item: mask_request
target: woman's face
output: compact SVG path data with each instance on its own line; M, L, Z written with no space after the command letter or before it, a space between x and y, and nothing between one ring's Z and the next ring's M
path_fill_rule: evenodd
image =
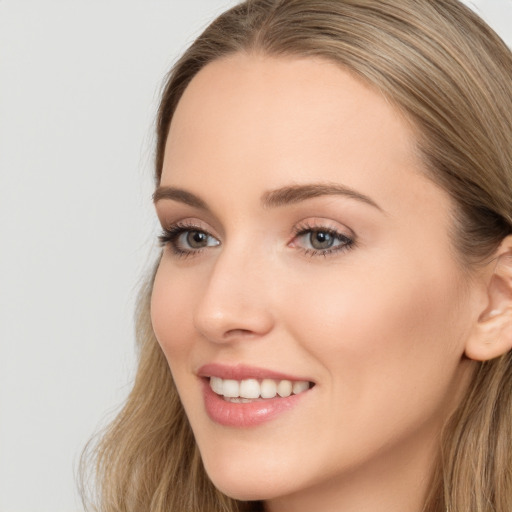
M341 492L346 500L366 481L382 487L379 499L403 486L423 489L442 423L459 400L473 368L463 356L468 331L477 314L477 302L453 251L449 196L424 176L411 125L384 97L332 63L321 60L237 55L209 64L191 82L178 105L167 140L161 186L154 199L166 243L155 280L152 301L152 318L155 334L168 361L208 473L215 485L227 494L240 499L267 499L270 507L297 510L311 498Z

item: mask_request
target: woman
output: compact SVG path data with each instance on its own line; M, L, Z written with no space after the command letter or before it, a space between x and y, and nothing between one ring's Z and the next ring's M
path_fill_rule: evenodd
M161 259L141 297L139 316L140 361L135 385L126 405L97 448L101 511L352 511L506 512L512 509L512 398L512 54L478 17L455 0L249 0L218 17L192 45L170 73L162 98L157 127L155 208L163 229Z

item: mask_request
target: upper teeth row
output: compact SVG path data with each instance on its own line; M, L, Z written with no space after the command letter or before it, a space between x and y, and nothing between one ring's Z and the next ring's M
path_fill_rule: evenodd
M219 377L210 377L210 387L215 393L228 398L238 398L238 397L250 399L260 398L274 398L277 394L281 397L287 397L293 394L297 394L309 389L309 381L299 381L264 379L260 381L256 379L248 379L239 381L230 379L223 379Z

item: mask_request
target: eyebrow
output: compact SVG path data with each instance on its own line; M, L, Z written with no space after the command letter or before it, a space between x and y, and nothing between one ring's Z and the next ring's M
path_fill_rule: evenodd
M301 202L312 198L329 195L339 195L358 200L378 209L383 212L382 208L373 200L369 197L348 187L339 184L321 183L314 183L315 184L285 186L281 188L265 192L261 200L263 207L268 208L276 208ZM207 204L199 196L180 188L167 186L159 186L153 194L153 201L155 204L162 199L168 199L183 203L192 207L204 210L208 210Z
M297 185L287 186L264 193L262 200L262 204L266 207L273 208L296 203L312 198L329 195L339 195L358 200L374 207L383 212L381 207L371 198L353 189L339 184L323 183L315 183L317 184Z
M161 186L156 189L152 196L154 204L163 199L168 199L183 203L196 208L204 210L208 209L206 203L200 198L194 194L180 188L164 186Z

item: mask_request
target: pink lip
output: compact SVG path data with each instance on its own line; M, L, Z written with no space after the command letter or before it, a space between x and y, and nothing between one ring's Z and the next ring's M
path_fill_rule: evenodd
M202 379L203 385L203 394L206 411L211 420L224 426L241 428L256 426L271 420L277 416L295 406L308 391L296 395L292 395L286 398L277 397L272 399L261 399L253 402L245 403L233 403L225 400L211 389L207 379Z
M240 380L252 378L257 379L266 379L301 381L311 381L308 378L293 376L279 372L261 368L244 365L229 366L217 363L212 363L201 366L197 372L198 376L205 377L215 376L225 379L229 379Z
M288 380L295 381L308 379L295 377L281 373L244 365L228 366L217 364L208 364L201 367L197 372L202 381L204 402L206 411L211 420L224 426L240 428L257 426L273 419L297 405L309 391L283 398L279 397L271 399L260 399L246 403L235 403L227 401L212 390L207 377L216 376L225 379L241 380L250 378L261 379L266 378L278 380Z

